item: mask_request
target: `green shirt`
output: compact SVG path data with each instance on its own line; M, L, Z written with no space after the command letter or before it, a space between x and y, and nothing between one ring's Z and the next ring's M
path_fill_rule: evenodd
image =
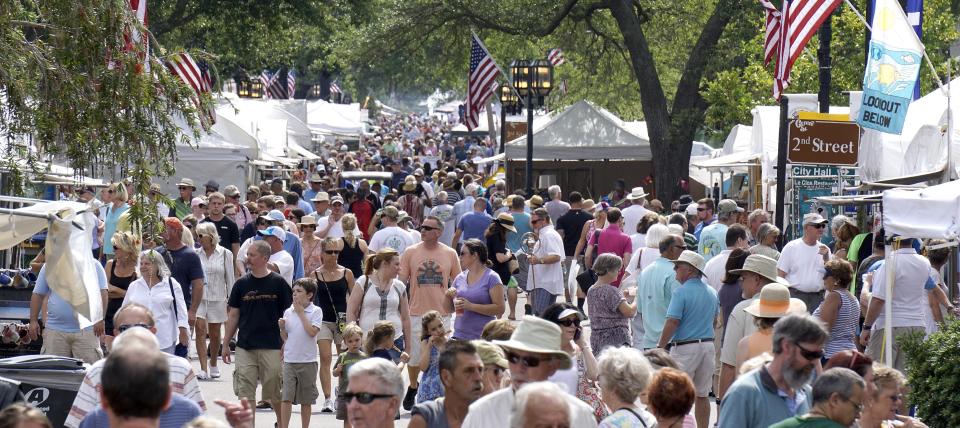
M342 366L343 369L338 379L338 387L340 392L345 392L348 385L348 371L353 364L367 358L367 355L361 351L356 353L348 352L344 352L340 354L338 360L333 367Z
M823 417L806 415L792 417L770 426L770 428L845 428L843 425Z

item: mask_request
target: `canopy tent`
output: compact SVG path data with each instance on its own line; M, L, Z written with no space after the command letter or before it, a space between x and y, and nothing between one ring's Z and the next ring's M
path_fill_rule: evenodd
M218 116L217 122L213 124L208 132L201 131L200 139L192 139L190 145L177 144L178 156L175 164L176 174L160 182L162 190L170 194L176 194L176 184L181 177L191 178L199 184L207 178L215 178L224 186L230 184L241 186L245 185L249 176L250 161L261 159L261 153L258 140L230 120L223 120ZM186 127L182 121L179 126ZM185 131L190 136L190 131Z
M311 132L316 134L336 136L346 138L357 139L364 130L364 119L358 103L348 104L337 104L328 102L324 100L318 100L307 103L307 123Z
M602 160L606 159L652 161L649 141L628 129L624 122L608 111L596 106L584 99L553 116L539 128L534 123L534 159L543 160L559 159L566 160ZM526 135L506 143L506 159L526 159Z
M311 128L304 122L289 112L277 101L238 98L232 100L232 104L224 103L217 108L218 120L224 118L233 122L252 135L263 145L265 136L268 140L262 149L274 155L286 156L286 153L279 153L286 150L288 140L301 146L310 146L312 141Z
M883 191L883 224L885 232L888 236L895 234L905 237L925 239L926 238L957 239L960 229L960 181L954 181L918 190L894 189ZM924 215L916 215L920 211Z
M732 128L725 140L722 150L723 155L750 151L752 147L752 140L753 126L738 124Z

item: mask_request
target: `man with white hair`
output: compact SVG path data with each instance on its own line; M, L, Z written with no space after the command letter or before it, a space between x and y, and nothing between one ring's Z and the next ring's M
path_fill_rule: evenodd
M563 397L564 392L557 384L550 382L535 382L524 386L517 392L512 415L510 421L510 428L523 428L531 426L546 427L571 427L571 407ZM537 424L532 424L535 419Z
M476 183L470 183L465 186L464 191L464 198L454 204L454 214L458 223L463 216L471 212L474 206L474 202L477 198L479 187Z
M353 364L348 372L349 382L346 391L341 391L340 396L347 404L348 422L355 428L394 428L394 418L398 413L404 390L402 375L398 367L388 360L377 358L369 358Z
M558 325L546 320L529 315L524 317L512 334L510 340L494 340L493 343L504 349L509 365L511 386L486 395L470 405L469 411L461 428L476 428L505 427L510 424L512 411L520 397L519 390L526 385L545 381L558 370L568 370L573 363L569 355L561 349L561 331ZM558 393L559 387L551 395L555 397L561 397L568 407L568 426L590 428L598 426L591 407L570 392ZM528 410L525 404L521 409Z
M155 335L156 331L155 320L149 308L136 303L130 303L119 309L114 317L114 334L116 338L111 345L115 351L128 345L143 346L159 350L159 344ZM93 364L87 369L64 425L70 428L77 428L88 414L101 407L99 391L105 358ZM189 361L171 354L164 354L168 362L170 382L173 393L195 402L202 409L206 408L196 375Z
M548 195L550 199L545 205L545 207L548 211L552 222L556 224L559 218L566 214L572 206L562 200L562 192L559 185L553 185L548 188Z
M456 224L456 219L453 212L453 207L448 204L448 193L445 191L441 191L436 194L437 203L430 211L429 216L434 216L441 220L444 226L444 230L440 237L440 242L448 246L452 247L453 240Z
M647 194L642 186L632 188L630 194L627 194L625 199L630 201L631 205L621 209L624 220L623 231L629 235L637 233L637 225L644 216L650 212L644 207L646 203L645 198Z

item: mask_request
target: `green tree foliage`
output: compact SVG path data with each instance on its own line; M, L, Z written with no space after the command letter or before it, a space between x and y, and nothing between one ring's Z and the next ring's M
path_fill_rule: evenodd
M956 351L960 346L960 321L953 319L945 324L940 331L932 334L925 340L921 333L906 339L900 346L906 351L908 382L911 388L909 401L917 406L917 414L929 427L953 427L960 426L960 398L956 393L960 388L960 355Z
M772 93L774 63L763 66L764 17L762 13L754 13L744 19L753 30L753 38L735 54L744 63L742 68L721 71L707 82L703 95L709 104L706 114L705 127L722 139L735 124L752 124L751 109L759 105L775 105ZM832 59L832 84L830 97L832 105L849 105L849 100L845 92L862 90L863 70L865 66L865 25L845 2L834 13L832 23L831 55ZM927 52L945 84L946 77L946 60L949 54L949 45L960 37L956 28L957 16L951 0L926 0L924 4L923 39ZM792 70L788 93L817 93L819 88L817 53L820 44L818 36L814 36ZM929 66L925 63L920 69L921 93L928 93L938 86ZM865 13L865 0L854 0L853 3L861 13Z

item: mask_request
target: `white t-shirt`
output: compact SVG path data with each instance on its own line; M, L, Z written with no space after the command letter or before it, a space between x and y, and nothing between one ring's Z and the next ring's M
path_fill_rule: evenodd
M645 268L651 263L660 257L660 253L659 248L641 247L636 250L632 253L631 258L624 270L628 274L632 276L638 276L642 271Z
M439 239L443 243L448 246L452 246L452 240L455 233L456 221L453 210L453 207L448 204L439 205L431 209L430 215L435 216L443 222L444 230Z
M475 428L506 427L510 426L510 420L512 413L515 396L513 387L507 387L480 398L470 405L467 415L461 428ZM597 423L594 417L592 408L583 401L570 394L563 394L564 399L570 404L571 414L570 427L591 428L597 427Z
M637 234L637 226L641 218L650 211L639 205L632 205L622 210L624 222L623 230L627 235Z
M397 226L389 226L381 229L374 233L368 245L368 247L373 253L385 248L392 248L401 254L410 246L414 244L414 239L410 233Z
M886 293L887 268L890 264L889 260L874 272L871 292L874 297L884 300L886 304L891 304L892 327L925 327L925 314L923 308L928 306L927 293L925 286L930 277L930 263L926 258L920 255L912 248L896 250L894 258L896 266L894 273L893 296L889 299ZM873 324L873 330L885 328L885 307Z
M335 222L328 232L327 237L336 238L340 238L344 237L344 232L342 226L342 219ZM329 215L328 217L325 217L317 219L317 231L321 231L326 229L330 219ZM354 236L362 236L359 227L354 227Z
M784 277L790 283L790 287L803 292L818 292L823 290L823 276L825 272L823 256L819 254L819 249L822 244L818 242L811 246L804 243L801 237L787 243L782 250L776 267L785 273ZM828 258L830 253L828 248Z
M294 261L291 255L282 249L281 251L272 254L269 259L269 262L276 264L279 270L279 273L287 282L292 288L294 268Z
M646 241L646 234L634 233L633 234L629 234L631 239L632 247L633 251L631 252L636 252L643 248L647 246Z
M284 362L295 363L309 363L316 362L319 356L316 344L316 335L310 337L305 330L300 318L296 313L292 306L284 311L285 328L287 335L287 339L284 343L283 350L283 354ZM322 309L312 304L303 309L306 317L310 324L318 328L322 328Z
M705 282L718 292L722 284L722 280L726 273L725 266L733 250L728 249L722 251L707 262L704 268Z
M555 295L563 294L564 285L561 263L549 264L534 264L528 273L528 284L533 284L535 288L542 288ZM543 227L539 233L539 239L533 250L533 254L539 258L542 259L550 255L558 255L562 261L565 255L562 239L551 224ZM535 275L536 281L533 280Z

